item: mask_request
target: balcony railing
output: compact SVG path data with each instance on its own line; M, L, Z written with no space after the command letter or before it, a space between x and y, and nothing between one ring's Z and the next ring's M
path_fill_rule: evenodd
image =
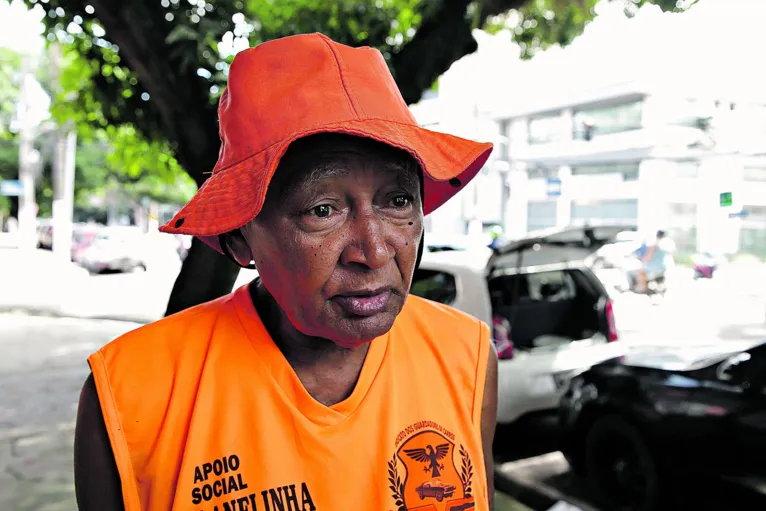
M598 136L606 135L638 130L643 128L643 126L639 124L631 124L629 125L597 126L586 126L575 128L572 132L572 136L574 140L578 140L589 141Z

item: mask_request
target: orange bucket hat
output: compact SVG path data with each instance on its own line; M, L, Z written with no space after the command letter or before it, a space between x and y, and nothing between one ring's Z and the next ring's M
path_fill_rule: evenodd
M481 143L425 129L417 124L404 101L380 52L368 47L354 48L334 42L321 33L291 36L266 42L238 54L230 67L228 85L220 99L218 110L222 143L217 163L210 178L203 184L192 199L159 231L196 236L221 253L218 236L243 226L256 217L264 204L267 188L281 158L291 143L300 138L319 133L341 133L373 139L408 152L419 162L423 172L424 215L432 212L463 188L481 169L492 151L492 143Z

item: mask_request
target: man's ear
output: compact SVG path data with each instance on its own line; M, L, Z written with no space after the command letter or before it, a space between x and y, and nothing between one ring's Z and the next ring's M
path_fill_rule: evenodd
M253 263L253 255L251 250L240 230L236 229L223 235L221 243L225 253L227 255L238 265L244 267L252 267Z

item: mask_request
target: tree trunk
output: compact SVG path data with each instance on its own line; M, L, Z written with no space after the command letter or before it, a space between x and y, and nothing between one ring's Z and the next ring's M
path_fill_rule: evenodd
M188 308L225 295L231 292L239 272L239 267L221 254L215 251L196 238L194 238L190 249L174 285L165 314L167 316Z

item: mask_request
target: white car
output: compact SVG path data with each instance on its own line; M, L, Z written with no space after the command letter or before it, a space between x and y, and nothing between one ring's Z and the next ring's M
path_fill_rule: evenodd
M512 243L490 259L468 251L426 252L413 280L410 293L453 306L492 325L493 315L507 318L511 324L511 337L514 347L511 358L499 359L498 424L510 424L525 418L534 421L555 419L560 399L572 377L597 363L624 355L627 348L618 339L611 302L603 286L580 258L576 238L572 244L553 241L546 246L546 237ZM589 252L593 250L592 239L583 248ZM521 265L517 263L521 252Z
M431 252L454 251L466 251L477 252L487 257L487 258L492 254L492 250L486 245L481 237L473 237L466 235L437 233L429 232L424 234L424 251Z

